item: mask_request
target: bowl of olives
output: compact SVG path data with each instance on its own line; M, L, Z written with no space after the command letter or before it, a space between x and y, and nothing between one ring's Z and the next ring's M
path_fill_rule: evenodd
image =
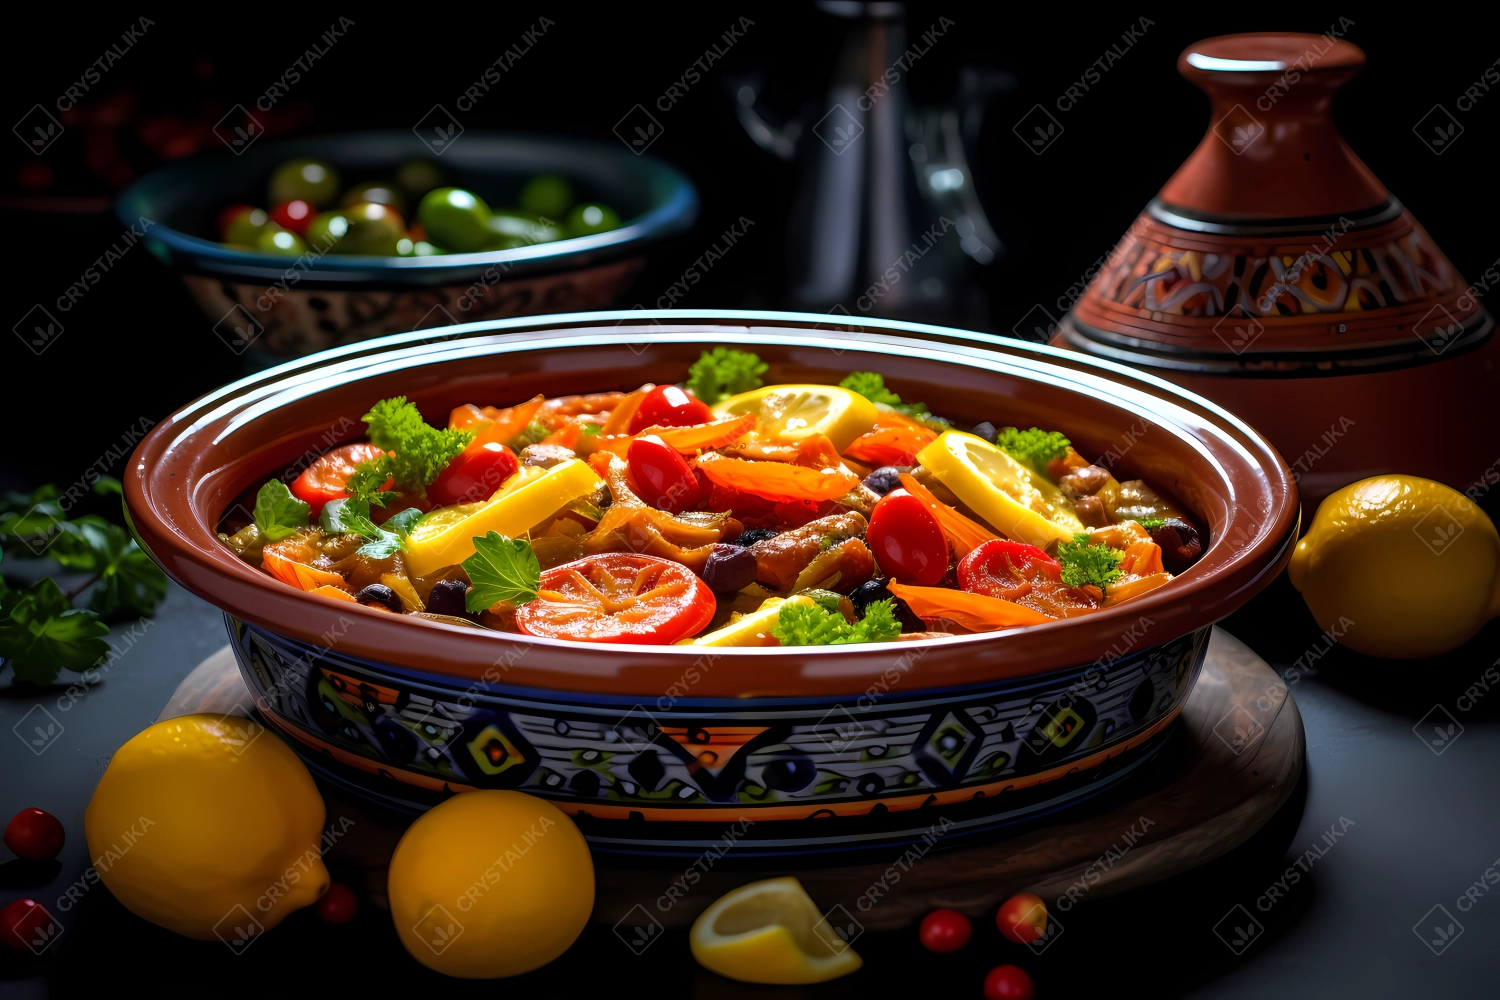
M592 140L469 131L438 157L415 133L370 132L259 143L236 158L199 156L158 169L122 193L115 210L121 219L152 219L147 246L174 270L232 350L294 356L385 334L509 316L606 308L618 301L645 263L648 246L689 228L697 215L697 193L685 175L657 160Z

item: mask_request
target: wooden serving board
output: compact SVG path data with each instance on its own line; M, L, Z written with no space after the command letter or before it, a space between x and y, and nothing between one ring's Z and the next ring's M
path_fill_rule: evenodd
M1107 805L1085 816L990 843L953 850L893 852L889 863L792 871L823 910L841 904L869 930L890 930L912 924L933 908L948 906L978 917L1017 891L1031 890L1058 910L1168 878L1214 859L1250 839L1291 796L1305 765L1305 736L1299 712L1279 676L1238 639L1215 628L1201 674L1184 707L1178 730L1147 777L1133 778ZM716 898L736 886L783 873L723 871L705 865L692 868L698 878L668 906L653 905L683 873L598 866L594 920L614 926L640 903L668 927L686 926ZM364 869L370 901L385 905L385 867L408 821L326 793L330 816L345 816L354 821L328 858ZM201 712L247 714L254 702L241 679L231 651L227 645L195 668L177 689L157 720Z

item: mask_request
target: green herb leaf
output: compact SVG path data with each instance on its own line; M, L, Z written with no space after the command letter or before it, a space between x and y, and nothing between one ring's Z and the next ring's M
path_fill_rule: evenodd
M473 538L475 553L460 563L473 585L466 595L466 610L472 613L485 610L502 600L517 606L535 599L539 593L540 567L538 559L530 543L523 539L510 539L492 530L484 536Z
M292 496L287 486L277 480L271 480L262 486L258 492L254 508L254 521L261 536L269 541L274 542L290 537L310 524L310 508L307 503Z
M395 452L374 463L385 467L399 486L418 492L425 490L474 437L473 432L434 428L425 423L418 409L403 396L377 402L364 417L371 442L388 452Z
M345 492L364 506L367 515L371 506L384 507L389 498L395 495L395 491L384 490L384 485L391 480L391 460L387 455L357 465L354 473L345 484Z
M65 567L92 574L98 578L91 587L89 609L105 617L127 614L149 614L166 595L167 583L165 575L124 529L95 515L88 515L60 525L61 534L47 553Z
M371 508L362 497L352 496L333 500L326 502L319 516L319 526L322 530L331 534L340 534L353 532L354 528L350 527L348 522L355 517L369 518Z
M55 679L60 669L82 672L108 653L109 647L104 638L109 629L93 611L72 608L70 602L51 578L43 578L18 595L7 595L7 615L0 622L0 656L6 659L16 679L45 685Z
M1057 559L1061 566L1061 580L1069 587L1092 585L1103 589L1122 575L1119 565L1124 556L1123 552L1102 544L1087 545L1088 534L1075 535L1075 541L1060 543L1057 550Z
M123 497L123 486L120 480L112 476L102 475L92 484L92 490L96 495L105 496L116 496Z
M703 352L700 357L690 368L686 388L707 405L712 405L730 396L758 388L763 384L761 377L769 368L756 354L723 347L716 347L710 352Z
M1071 444L1068 438L1059 432L1043 431L1034 427L1027 430L1020 430L1014 427L1005 427L998 432L996 446L1044 476L1048 462L1064 456Z
M892 600L871 602L866 608L864 618L851 626L838 611L831 611L820 605L783 605L771 633L784 645L829 645L888 641L900 635L901 628L892 611Z
M424 515L418 508L409 508L392 515L383 526L374 524L367 515L348 511L341 512L340 519L344 530L358 534L371 541L357 549L355 554L372 559L384 559L399 551L405 551L408 545L411 527Z
M840 387L847 389L864 397L873 403L884 404L901 413L916 417L924 417L929 414L928 407L922 403L903 403L900 396L886 387L882 375L872 372L853 372L839 383Z
M65 517L66 513L57 500L57 489L49 484L40 487L30 495L9 490L0 501L0 542L13 549L24 540L31 541L50 534Z
M1149 517L1137 519L1138 524L1149 533L1154 533L1162 528L1167 523L1165 519L1158 517Z

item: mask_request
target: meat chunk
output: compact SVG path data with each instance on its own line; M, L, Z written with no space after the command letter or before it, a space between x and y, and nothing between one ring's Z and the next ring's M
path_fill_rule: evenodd
M536 443L529 445L522 449L519 457L521 466L532 466L548 469L576 456L574 451L561 445Z
M827 516L753 544L749 547L757 562L757 581L780 592L790 589L802 571L822 552L847 539L863 535L867 527L866 519L859 512L851 512Z
M1111 478L1111 471L1099 466L1090 465L1070 471L1058 480L1058 486L1069 498L1075 501L1082 497L1093 497Z

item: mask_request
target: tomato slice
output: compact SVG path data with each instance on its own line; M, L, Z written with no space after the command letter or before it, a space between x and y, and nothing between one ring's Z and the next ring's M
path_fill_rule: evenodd
M973 549L958 563L957 574L960 587L965 591L1023 605L1055 618L1091 612L1101 606L1097 591L1069 587L1060 581L1061 564L1037 547L1009 539L991 539Z
M659 385L647 393L631 418L626 433L635 434L648 427L682 427L708 423L714 420L714 415L707 405L675 385Z
M670 644L701 631L711 621L717 606L712 592L690 569L665 559L628 553L609 553L589 556L542 572L539 597L516 610L516 625L525 634L578 641L641 644Z
M293 495L309 504L312 518L316 519L327 502L344 497L346 484L353 475L358 464L378 458L385 453L372 443L359 443L339 447L319 457L291 484L290 490ZM394 484L388 481L383 488L390 491Z
M495 441L473 442L449 463L427 490L429 499L438 506L481 502L489 499L518 468L519 464L517 457L508 446Z

